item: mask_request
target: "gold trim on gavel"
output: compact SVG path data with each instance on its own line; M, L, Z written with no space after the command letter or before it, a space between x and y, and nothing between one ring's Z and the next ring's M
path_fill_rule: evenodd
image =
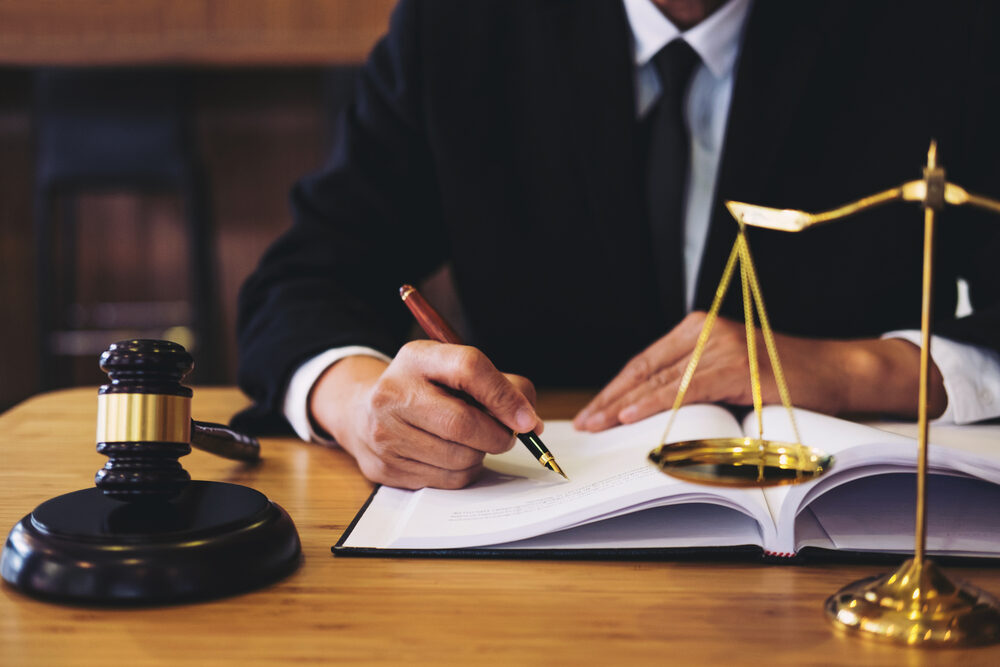
M97 442L158 442L189 443L191 432L191 398L172 395L116 393L98 395Z

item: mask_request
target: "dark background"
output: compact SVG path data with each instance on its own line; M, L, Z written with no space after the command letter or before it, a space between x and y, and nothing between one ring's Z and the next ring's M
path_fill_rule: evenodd
M218 285L219 337L223 350L217 382L234 384L236 360L234 327L237 290L271 240L291 223L286 197L294 180L320 165L328 145L333 114L351 98L355 66L332 67L224 68L190 69L197 141L209 184ZM0 410L38 392L36 311L35 260L32 196L35 164L32 107L33 68L27 67L0 67L0 341ZM108 301L185 300L187 296L187 260L181 200L173 194L106 193L81 195L78 206L77 301L84 304ZM95 357L59 357L66 372L61 384L98 385L103 379Z

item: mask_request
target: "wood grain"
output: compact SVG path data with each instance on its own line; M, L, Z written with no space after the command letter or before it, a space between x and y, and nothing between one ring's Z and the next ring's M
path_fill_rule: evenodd
M360 62L387 28L389 14L396 0L142 0L0 0L0 63L22 65L57 64L71 65L150 64L272 65L350 63Z
M265 439L263 464L249 467L196 452L182 460L195 478L224 480L254 486L290 512L300 532L306 557L300 571L274 586L235 598L170 608L125 610L55 606L26 598L5 584L0 589L0 665L101 664L285 664L345 662L349 664L609 664L968 665L1000 663L1000 648L921 652L837 635L820 611L825 598L843 585L879 570L868 566L786 566L751 563L556 562L333 558L329 550L372 489L343 452L284 439ZM104 459L94 451L96 389L76 389L31 398L0 417L0 525L7 527L48 497L87 486ZM197 419L223 421L246 402L234 389L195 388L194 414ZM539 410L544 417L566 417L587 398L584 393L545 395ZM950 567L949 571L993 591L1000 591L1000 569Z

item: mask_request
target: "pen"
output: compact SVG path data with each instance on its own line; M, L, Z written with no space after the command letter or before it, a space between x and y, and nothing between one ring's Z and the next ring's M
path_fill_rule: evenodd
M461 344L461 340L457 334L447 323L420 294L412 285L403 285L400 289L400 296L426 334L433 339L441 343ZM550 452L534 431L524 433L514 433L542 465L568 479Z

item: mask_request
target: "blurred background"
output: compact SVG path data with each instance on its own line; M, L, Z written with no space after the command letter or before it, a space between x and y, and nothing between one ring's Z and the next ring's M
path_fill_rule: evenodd
M0 0L0 385L0 410L41 391L103 382L96 358L111 341L137 336L173 339L191 348L198 362L191 383L234 384L236 375L235 307L238 288L269 243L291 223L287 200L292 182L323 163L337 111L351 100L356 69L385 28L395 0Z

